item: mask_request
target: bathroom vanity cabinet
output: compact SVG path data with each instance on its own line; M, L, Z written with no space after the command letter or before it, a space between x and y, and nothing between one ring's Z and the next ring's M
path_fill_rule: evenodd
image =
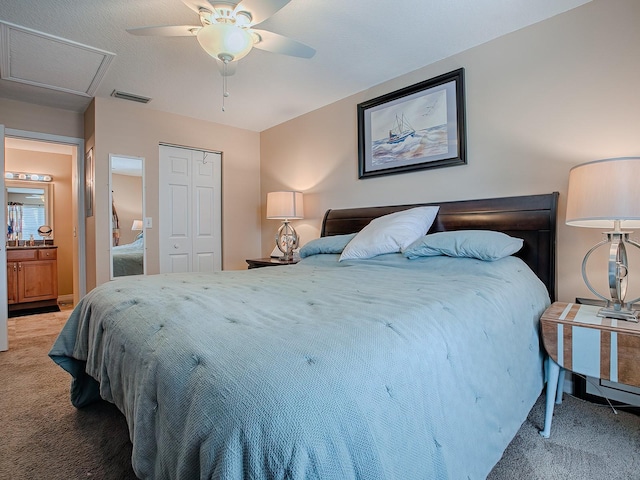
M9 311L57 304L58 289L57 270L57 246L41 246L39 247L7 247L7 282Z

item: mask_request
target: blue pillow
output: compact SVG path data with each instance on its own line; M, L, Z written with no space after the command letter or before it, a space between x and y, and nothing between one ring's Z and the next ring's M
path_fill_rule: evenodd
M356 234L354 232L353 234L337 235L318 238L310 241L301 248L299 253L301 258L319 254L340 254L344 249L350 240L354 238Z
M464 257L475 258L486 261L494 261L513 254L520 250L524 244L522 239L512 237L500 232L481 230L459 230L461 231L440 232L424 236L414 242L403 252L404 256L410 259L414 259L419 257L444 255L454 257Z

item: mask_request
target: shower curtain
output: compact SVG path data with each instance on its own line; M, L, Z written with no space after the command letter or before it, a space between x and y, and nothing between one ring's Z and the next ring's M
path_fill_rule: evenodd
M14 202L9 202L7 209L7 240L20 240L22 236L22 222L23 204Z

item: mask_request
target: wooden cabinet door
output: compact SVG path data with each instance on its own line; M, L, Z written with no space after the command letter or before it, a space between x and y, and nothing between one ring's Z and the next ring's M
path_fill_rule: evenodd
M8 304L14 304L18 302L18 281L17 274L18 264L14 262L7 262L7 284Z
M57 298L57 265L55 260L43 260L39 261L20 262L18 266L18 284L19 282L18 296L20 302L30 302Z

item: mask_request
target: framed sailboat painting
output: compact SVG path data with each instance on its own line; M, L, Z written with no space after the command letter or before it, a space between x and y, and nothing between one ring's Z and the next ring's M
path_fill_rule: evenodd
M422 169L435 168L466 164L464 81L464 69L459 69L359 104L357 108L358 114L358 132L359 178L401 173Z

